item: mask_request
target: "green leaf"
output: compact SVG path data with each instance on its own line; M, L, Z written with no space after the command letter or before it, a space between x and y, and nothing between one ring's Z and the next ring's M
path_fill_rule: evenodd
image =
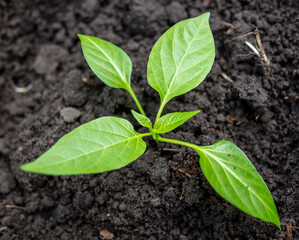
M164 33L155 44L150 54L147 69L147 75L149 84L159 93L161 100L163 106L172 98L183 94L198 86L205 78L210 71L214 61L215 51L213 36L208 22L210 14L206 13L198 17L185 20L176 24Z
M146 144L141 138L151 134L140 134L133 130L133 126L127 120L115 117L102 117L82 125L64 136L51 148L35 161L21 166L22 170L30 172L54 175L63 175L84 174L105 172L123 167L135 160L145 152Z
M107 85L114 88L120 88L128 90L130 85L130 81L132 69L132 64L131 60L127 54L120 48L113 44L109 42L99 38L86 35L78 34L79 39L81 40L82 50L85 58L88 64L97 77L103 81Z
M201 111L199 109L198 111L186 112L176 112L167 114L158 119L156 122L153 130L157 133L164 133L169 132L181 125L186 121Z
M256 218L273 223L281 229L280 222L276 207L270 192L262 178L242 150L240 149L230 141L222 140L210 146L202 147L195 149L200 156L200 164L203 172L209 182L216 191L218 193L225 199L246 213Z
M139 124L143 126L151 129L152 128L152 124L149 118L141 114L136 112L137 111L131 110L132 114L136 120L137 120Z

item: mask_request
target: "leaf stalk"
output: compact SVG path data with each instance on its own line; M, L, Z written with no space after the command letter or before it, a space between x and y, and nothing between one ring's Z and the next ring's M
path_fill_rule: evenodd
M128 90L128 91L132 97L140 112L140 113L146 117L147 117L137 97L131 86L129 86L127 90Z
M142 107L134 91L131 86L128 86L127 90L132 97L140 112L140 113L146 117L147 117L147 116ZM156 133L154 133L152 128L148 128L150 132L150 133L155 141L158 143L157 137L160 136Z
M166 138L159 136L158 139L159 141L164 142L171 143L175 144L189 147L195 150L199 150L199 152L201 147L197 145L187 142L174 139Z

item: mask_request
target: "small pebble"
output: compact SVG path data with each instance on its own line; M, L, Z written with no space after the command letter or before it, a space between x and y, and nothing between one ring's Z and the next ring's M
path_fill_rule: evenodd
M67 108L63 108L60 112L61 116L63 117L64 121L68 123L73 122L78 118L81 116L81 112L74 108L70 107L65 107Z

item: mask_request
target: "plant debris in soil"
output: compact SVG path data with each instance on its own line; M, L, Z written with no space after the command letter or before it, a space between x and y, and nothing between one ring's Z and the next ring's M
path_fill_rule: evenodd
M298 239L299 212L298 141L299 96L298 41L298 1L257 0L245 1L144 0L28 1L0 1L0 221L0 239L181 239ZM231 140L244 150L268 185L278 209L283 230L279 231L275 226L252 218L225 201L211 188L198 166L198 156L193 150L167 144L157 144L153 141L148 141L147 152L139 159L121 170L94 175L55 177L30 174L20 171L19 165L32 161L48 149L63 135L81 124L102 116L114 115L128 119L137 125L129 111L136 106L125 91L107 87L94 76L83 58L77 33L90 34L110 41L124 49L132 59L134 65L132 83L145 110L153 119L158 109L158 96L146 82L146 64L151 48L159 36L173 24L185 18L197 16L206 11L212 12L210 21L216 44L216 59L211 73L199 87L183 96L175 98L166 105L165 112L203 110L199 114L172 133L178 139L204 145L223 139ZM259 57L244 41L251 43L260 52ZM262 46L257 42L256 33L257 29ZM27 91L15 91L23 88Z

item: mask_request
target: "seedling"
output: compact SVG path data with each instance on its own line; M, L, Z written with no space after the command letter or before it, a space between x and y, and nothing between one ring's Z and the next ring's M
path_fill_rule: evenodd
M178 23L166 31L155 44L149 56L147 71L148 82L159 94L161 102L154 124L146 115L132 88L130 80L132 69L132 63L128 55L118 47L109 42L95 37L79 34L85 59L92 70L104 83L113 88L121 88L127 90L135 102L140 113L132 110L132 114L140 124L148 129L148 133L139 133L134 130L132 124L127 120L116 117L101 117L80 126L64 136L50 149L33 162L21 166L22 170L35 173L54 175L95 174L122 168L135 160L145 152L146 144L142 138L152 136L157 142L164 142L182 145L194 149L200 156L200 166L209 183L222 197L249 215L276 224L281 230L279 217L271 194L262 178L242 150L230 141L222 140L210 146L200 146L190 143L160 136L173 130L198 113L200 111L186 112L175 112L161 116L165 105L173 98L191 90L199 85L210 71L214 61L215 51L213 36L209 24L209 12L198 17L185 20Z

